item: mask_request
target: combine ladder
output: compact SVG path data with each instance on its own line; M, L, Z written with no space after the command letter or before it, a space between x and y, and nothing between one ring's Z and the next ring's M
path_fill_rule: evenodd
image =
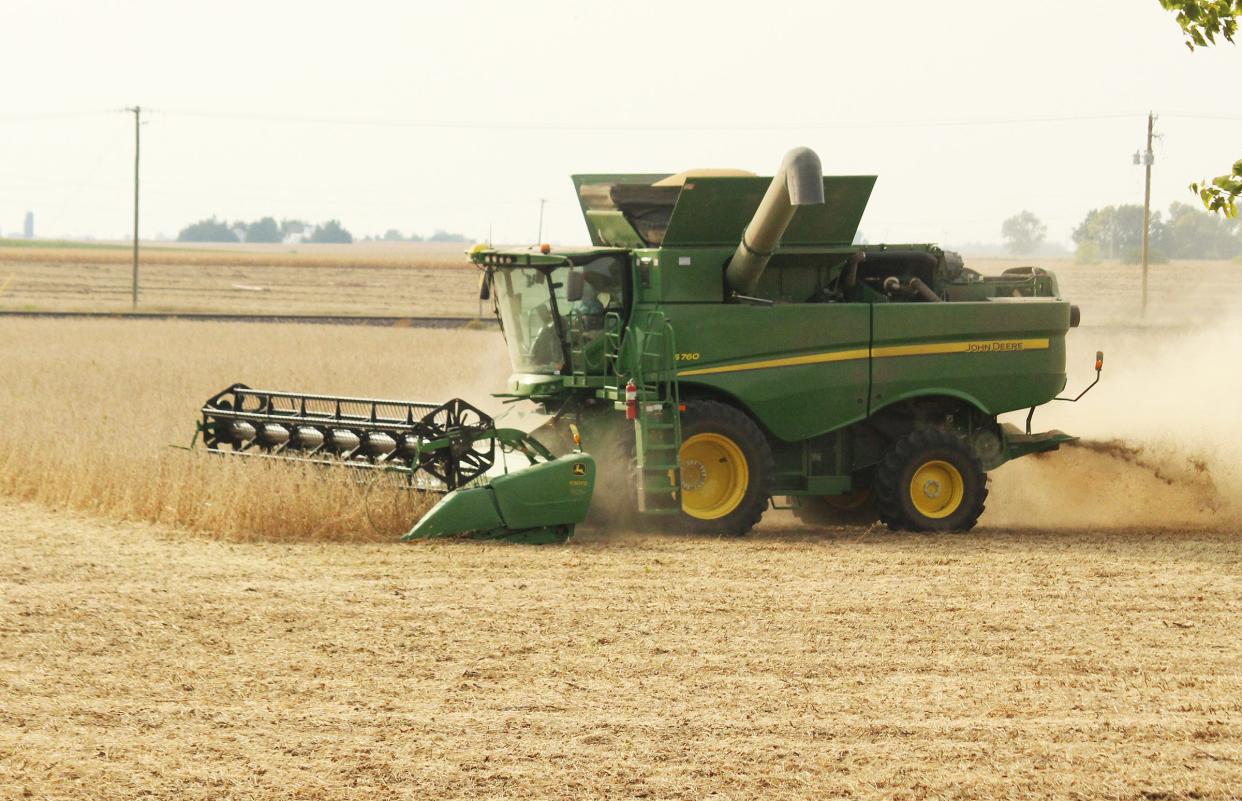
M638 409L635 424L638 506L639 512L651 514L675 514L681 511L681 480L679 456L681 442L680 395L676 374L674 329L664 314L658 311L647 312L636 343L637 351L634 355L632 377L638 390Z

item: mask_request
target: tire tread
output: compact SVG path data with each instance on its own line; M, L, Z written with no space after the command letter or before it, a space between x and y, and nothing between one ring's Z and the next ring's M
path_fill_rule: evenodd
M748 415L733 406L719 401L688 401L687 411L683 413L683 441L693 434L686 434L687 418L691 421L691 427L697 427L703 423L715 425L710 429L732 436L748 457L753 454L757 457L754 463L748 465L751 483L740 506L724 517L714 520L700 520L683 513L679 517L684 528L699 533L709 533L734 537L744 535L759 523L769 503L772 477L775 467L771 448L764 433Z
M972 499L969 495L962 501L970 506L965 516L948 530L963 532L973 529L985 508L985 501L989 494L986 474L980 462L964 441L950 433L939 429L928 428L913 431L896 440L875 470L874 485L876 505L880 520L891 530L931 531L940 530L911 518L903 507L901 499L902 475L913 461L929 451L950 450L961 456L965 466L969 466L969 476L964 476L968 484L972 483L979 488Z

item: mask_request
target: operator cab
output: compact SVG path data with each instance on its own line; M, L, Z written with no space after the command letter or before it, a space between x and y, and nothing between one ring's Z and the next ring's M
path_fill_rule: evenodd
M610 315L623 320L628 304L627 253L619 249L561 254L504 253L486 251L475 255L474 260L487 270L488 287L498 312L514 372L521 374L559 375L570 372L577 358L580 370L602 366L604 346L603 333Z

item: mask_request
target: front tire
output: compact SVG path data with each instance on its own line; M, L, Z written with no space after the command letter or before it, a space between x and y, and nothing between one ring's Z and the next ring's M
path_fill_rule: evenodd
M688 402L681 418L682 441L680 448L682 522L685 528L695 532L739 536L746 533L759 522L768 505L774 464L770 446L764 434L750 417L734 407L715 401Z
M978 458L964 441L945 431L927 429L912 432L895 441L876 470L874 485L880 519L892 530L935 531L968 531L974 527L983 511L988 492L985 473Z

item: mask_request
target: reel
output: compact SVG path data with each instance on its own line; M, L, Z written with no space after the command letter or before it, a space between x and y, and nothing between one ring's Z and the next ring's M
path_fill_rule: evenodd
M397 471L423 480L425 490L452 491L484 475L496 461L495 421L477 407L461 399L437 403L323 395L254 389L239 382L210 397L202 407L197 430L208 450L233 455L260 456L319 464Z

